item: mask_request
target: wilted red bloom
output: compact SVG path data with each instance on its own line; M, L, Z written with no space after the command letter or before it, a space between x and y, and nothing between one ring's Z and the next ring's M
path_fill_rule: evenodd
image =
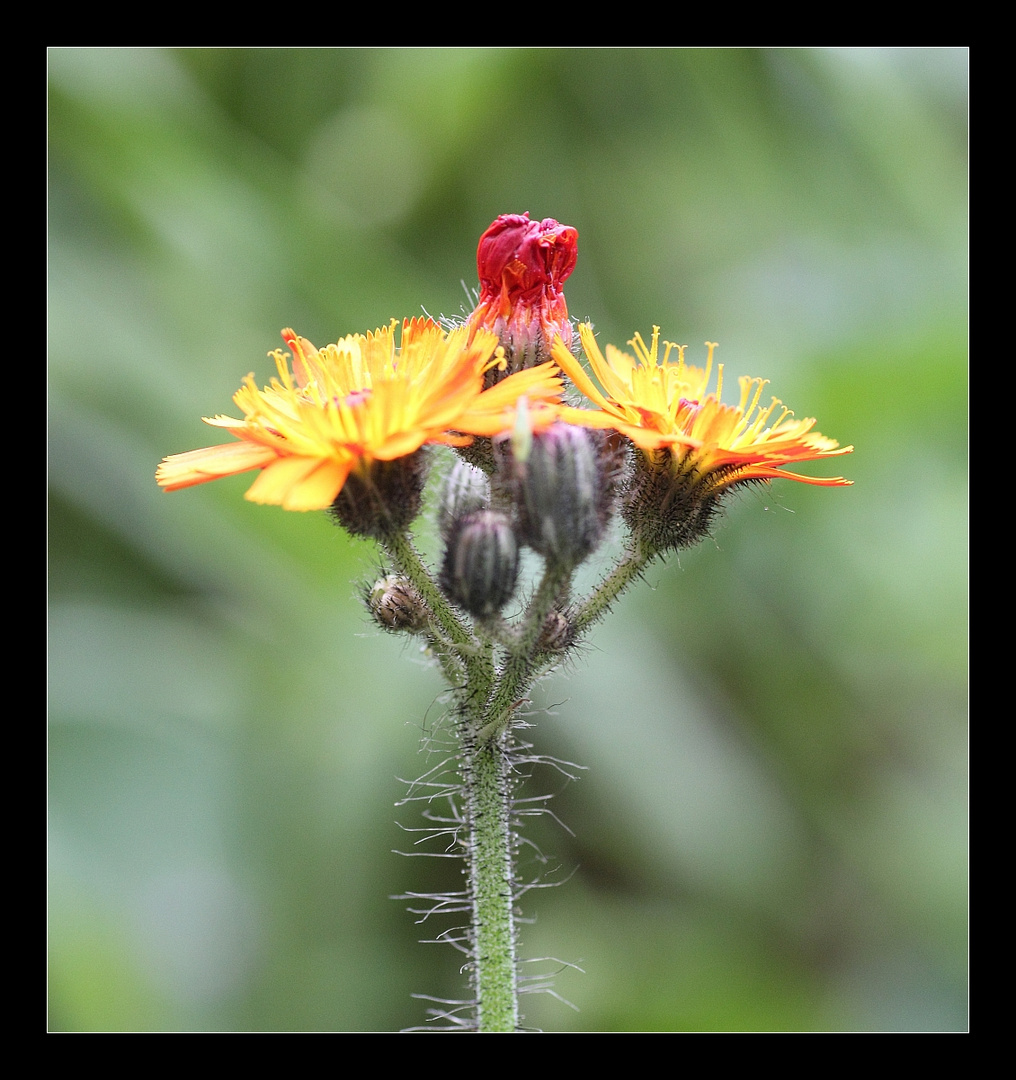
M571 344L572 332L562 286L577 264L577 229L548 218L538 222L530 221L528 212L522 215L507 214L499 216L479 239L477 263L480 286L479 302L467 322L471 328L485 328L497 334L505 350L508 367L500 377L547 360L554 338L560 338L568 348Z

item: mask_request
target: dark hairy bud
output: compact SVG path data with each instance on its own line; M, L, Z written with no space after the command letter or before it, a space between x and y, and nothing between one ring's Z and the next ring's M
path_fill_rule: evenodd
M534 435L523 462L513 458L510 465L517 502L520 534L523 542L551 561L568 566L578 565L596 548L603 536L612 509L615 465L604 433L560 423Z
M479 469L461 460L456 460L447 477L438 514L438 523L441 534L446 540L450 534L454 522L465 515L488 508L490 497L490 486L486 475Z
M440 579L441 587L453 602L475 617L487 618L497 614L514 593L519 569L519 547L515 532L507 515L489 510L481 510L464 515L453 522L449 532Z

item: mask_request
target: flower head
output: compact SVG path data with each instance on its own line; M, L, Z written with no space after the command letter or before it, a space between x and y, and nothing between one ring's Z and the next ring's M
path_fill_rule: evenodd
M508 373L547 360L551 342L559 337L570 348L572 332L562 287L576 265L578 230L549 218L539 222L531 221L527 213L522 215L509 214L498 217L481 237L477 251L477 263L480 286L479 302L467 322L471 327L488 329L496 333L505 349Z
M462 446L499 424L507 399L529 394L536 401L557 400L562 385L551 363L523 373L488 393L482 391L485 370L504 362L492 331L463 328L448 333L430 319L406 320L399 340L395 323L365 335L351 335L320 350L290 330L282 331L292 357L280 349L273 352L279 375L260 391L249 374L233 399L245 418L213 417L204 422L227 430L240 441L166 457L157 470L157 481L165 490L176 490L253 469L262 470L245 497L297 511L332 507L350 477L368 477L373 470L392 475L391 463L412 457L428 442Z
M635 358L607 344L605 359L588 324L579 327L583 348L604 391L599 390L568 350L556 345L552 357L582 392L601 410L600 414L568 409L564 413L571 422L616 429L627 436L638 448L672 470L712 477L714 485L724 488L740 481L784 477L819 486L842 486L852 483L840 477L822 478L787 472L783 465L850 453L852 449L812 431L815 419L793 419L793 413L774 397L765 408L759 404L767 380L740 377L741 400L737 407L721 403L723 371L719 364L716 390L708 393L715 343L707 343L708 357L705 369L684 363L685 347L666 342L662 360L659 356L659 327L655 327L649 347L638 333L632 342ZM676 350L676 363L669 359Z
M561 409L562 417L572 423L615 430L628 437L638 450L636 470L627 491L625 516L631 528L659 550L684 545L702 537L718 504L718 497L737 483L787 478L819 486L845 486L852 482L840 477L813 477L786 470L787 465L846 454L853 450L813 431L815 419L798 419L775 397L768 406L759 405L766 380L743 377L739 380L741 396L737 406L722 403L723 365L717 365L716 391L709 391L715 344L709 343L705 369L685 364L684 347L665 342L664 356L659 356L659 327L655 327L649 347L638 333L631 343L635 357L608 345L602 354L589 325L579 327L583 347L601 387L595 384L568 350L555 344L552 355L560 367L599 410Z

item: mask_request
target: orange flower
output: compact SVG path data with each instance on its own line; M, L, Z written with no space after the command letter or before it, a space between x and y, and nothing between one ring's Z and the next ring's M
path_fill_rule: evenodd
M812 477L785 470L785 465L850 453L852 449L812 431L815 419L794 419L790 410L774 397L768 407L759 405L766 379L740 378L741 399L737 407L721 403L723 368L718 365L716 390L708 393L715 343L707 343L708 357L705 369L685 364L684 347L665 342L664 356L659 358L659 328L655 326L649 348L638 333L632 342L634 357L607 344L604 358L588 324L579 327L583 349L602 388L597 387L566 347L555 342L552 357L582 393L599 407L599 412L566 408L560 413L568 422L618 430L640 449L649 465L703 481L713 493L740 482L784 477L819 486L844 486L852 482L840 477ZM676 350L676 362L669 359Z
M255 502L279 505L292 510L326 509L333 504L353 471L366 476L373 465L410 456L427 443L467 446L473 434L486 434L499 425L508 401L527 394L536 402L558 400L562 384L550 362L510 378L491 391L483 392L483 377L488 368L504 364L494 332L464 328L448 333L430 319L414 319L404 322L400 341L396 341L396 322L366 335L351 335L321 350L289 329L282 331L293 357L281 350L273 352L279 374L261 391L249 374L234 399L245 419L217 416L204 422L226 429L240 441L166 457L157 469L157 482L169 492L253 469L262 471L245 496Z

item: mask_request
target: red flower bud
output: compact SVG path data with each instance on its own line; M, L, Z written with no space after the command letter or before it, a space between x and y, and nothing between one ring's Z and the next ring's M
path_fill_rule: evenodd
M477 265L481 288L479 301L469 320L470 325L486 327L498 334L506 353L507 369L499 374L499 378L547 360L554 337L560 337L569 348L573 334L561 286L576 266L578 230L549 218L538 222L530 221L528 213L521 215L508 214L499 216L480 238L477 253Z
M577 258L577 230L548 217L539 223L530 221L528 213L521 215L500 215L480 239L477 252L477 266L483 294L489 295L500 294L504 302L511 303L530 301L539 298L539 291L545 289L554 296L574 269Z

